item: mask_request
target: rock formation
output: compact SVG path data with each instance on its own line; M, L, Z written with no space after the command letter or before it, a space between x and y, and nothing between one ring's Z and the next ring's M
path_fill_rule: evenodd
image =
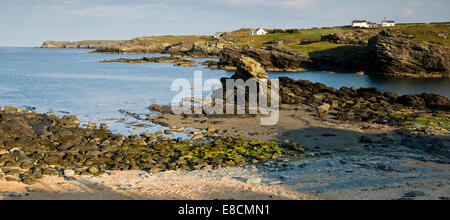
M253 79L258 82L259 80L264 79L268 80L268 75L267 73L262 66L262 65L255 60L249 57L243 57L241 58L240 58L236 73L232 76L232 79L242 79L245 81L251 79Z
M307 67L311 65L311 61L307 55L300 52L294 50L283 45L271 45L264 49L257 49L246 47L241 50L240 51L226 48L223 50L221 58L218 64L221 68L226 67L234 67L238 66L240 58L243 56L252 58L260 63L261 63L262 67L268 71L305 71Z
M379 35L369 40L369 51L373 64L373 73L378 75L389 76L414 77L449 77L450 71L450 48L436 43L413 40L411 36L404 35L395 31L383 30Z
M280 77L280 94L281 102L285 104L304 104L317 107L317 113L322 114L332 111L336 118L342 120L350 120L363 121L372 123L387 124L397 126L404 122L407 115L395 114L395 112L403 112L411 109L412 114L419 115L413 117L420 117L421 112L431 111L436 115L441 114L448 118L448 112L450 109L450 100L442 95L426 93L419 95L406 95L400 96L394 93L380 91L375 88L359 88L361 89L343 87L338 90L321 84L303 80L295 80L285 77Z
M70 42L68 41L46 41L42 44L41 48L69 48L88 49L96 49L101 47L105 47L114 45L119 44L124 41L116 40L87 40L85 41Z
M321 41L326 41L331 42L337 44L342 44L363 45L367 45L369 37L362 31L356 31L354 32L345 32L335 33L327 35L325 35L321 37Z

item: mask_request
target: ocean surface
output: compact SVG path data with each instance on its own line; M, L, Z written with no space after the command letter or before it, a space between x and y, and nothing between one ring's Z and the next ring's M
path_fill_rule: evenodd
M0 47L0 106L10 106L24 108L34 108L41 113L51 111L58 115L69 114L78 116L83 123L93 122L99 124L103 122L109 123L112 131L124 134L148 132L152 132L163 129L162 127L136 120L119 112L120 109L142 115L151 114L148 108L151 104L169 104L178 91L171 91L172 82L177 79L186 79L193 82L194 71L202 71L203 80L218 79L232 76L233 72L221 70L209 70L200 65L192 68L184 67L176 67L169 63L149 63L139 64L117 63L99 63L100 60L122 58L141 58L145 56L162 56L156 55L90 54L92 50L78 49L56 49L14 48ZM305 72L301 73L270 73L270 78L275 79L281 76L286 76L296 79L303 79L322 83L332 87L339 88L343 86L352 87L375 87L381 90L405 94L417 94L425 92L435 92L450 97L450 79L393 79L377 78L352 74L343 74L320 72ZM138 130L134 129L140 124L145 127ZM196 58L194 60L203 61L212 59ZM203 93L208 96L208 91Z

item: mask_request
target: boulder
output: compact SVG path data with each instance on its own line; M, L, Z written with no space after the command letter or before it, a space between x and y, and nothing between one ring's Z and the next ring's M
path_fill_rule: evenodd
M239 61L236 72L232 77L232 79L242 79L245 81L251 79L253 79L258 82L259 80L263 79L268 80L268 75L267 73L260 63L253 59L249 57L242 57Z

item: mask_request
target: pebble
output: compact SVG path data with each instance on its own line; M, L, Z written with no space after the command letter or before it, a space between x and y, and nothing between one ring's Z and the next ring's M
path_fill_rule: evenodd
M72 177L75 176L75 171L70 169L66 169L68 170L64 170L64 176L68 177Z
M261 184L262 181L261 178L251 178L247 179L246 183L248 184L252 184L256 185L257 184Z
M16 147L9 150L11 151L8 152L13 153L17 151L20 152L20 149Z
M408 198L421 197L425 196L427 195L423 192L419 191L413 191L409 192L405 193L406 194L402 197Z
M280 181L273 181L275 182L270 182L269 185L281 185L284 183Z
M9 182L19 182L19 180L17 178L13 177L6 177L5 180Z
M316 155L312 152L309 152L305 154L307 157L313 157Z
M95 167L93 167L89 169L89 172L93 174L95 174L99 172L99 169Z

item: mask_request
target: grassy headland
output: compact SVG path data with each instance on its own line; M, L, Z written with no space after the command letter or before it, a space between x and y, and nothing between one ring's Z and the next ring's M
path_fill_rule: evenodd
M378 34L385 27L381 27L366 29L358 29L346 27L336 27L332 28L294 29L286 30L276 29L268 30L268 35L256 36L249 36L250 29L245 28L227 33L225 35L226 42L239 47L249 46L255 48L262 48L277 42L282 42L287 46L298 51L300 51L310 55L315 52L326 50L338 54L343 54L357 50L364 50L366 45L356 44L348 44L344 45L320 40L322 36L337 33L356 33L366 41ZM116 44L103 47L99 52L126 53L150 53L163 52L170 47L185 51L191 49L193 44L197 42L213 42L214 38L210 36L202 36L161 36L139 37ZM395 27L389 27L389 29L398 30L408 35L412 35L413 39L421 41L436 42L446 46L450 46L450 39L448 36L450 32L450 23L431 23L429 24L399 24Z

